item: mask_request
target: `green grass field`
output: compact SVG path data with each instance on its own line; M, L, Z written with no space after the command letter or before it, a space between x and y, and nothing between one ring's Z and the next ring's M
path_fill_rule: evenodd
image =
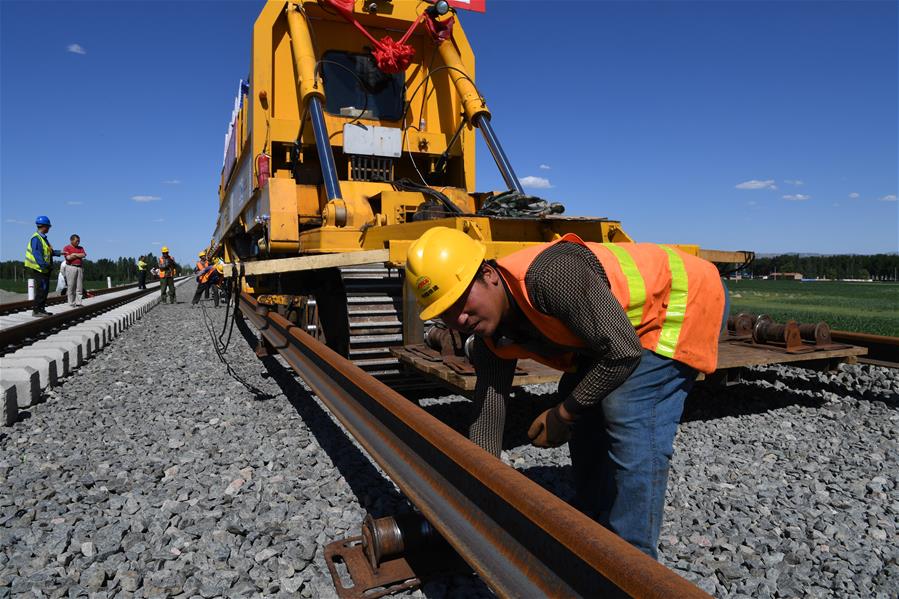
M746 312L769 315L782 323L790 319L806 322L825 321L834 329L892 336L899 336L899 283L876 283L829 281L815 282L758 280L727 281L731 296L731 314Z
M0 289L7 291L18 293L27 293L27 281L22 279L15 280L11 279L0 279ZM103 289L107 288L107 280L96 280L92 281L84 281L84 287L86 290L99 289ZM51 295L55 293L56 283L56 274L51 279L51 287L50 291ZM126 284L126 282L118 282L113 279L113 286Z

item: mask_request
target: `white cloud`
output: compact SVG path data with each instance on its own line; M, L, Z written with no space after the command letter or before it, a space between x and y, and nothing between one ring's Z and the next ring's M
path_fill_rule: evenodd
M839 207L840 205L839 203L835 202L833 203L833 207Z
M800 180L784 180L785 183L796 186L800 186L804 185L804 181Z
M67 205L74 206L83 205L83 202L81 201L67 201L66 203Z
M143 203L157 201L161 200L161 196L145 195L135 195L130 198L136 202Z
M159 223L164 222L165 219L163 218L157 218L156 220L155 218L153 222L157 222Z
M177 185L181 184L181 180L177 179L171 179L169 180L165 180L164 179L163 184L170 185Z
M539 167L539 169L544 170L551 170L551 166L547 164L540 164Z
M848 197L851 199L858 199L860 196L860 194L856 192L852 192L848 194Z
M750 206L754 206L758 205L758 202L754 201L750 201L745 205Z
M893 202L897 201L897 195L893 194L889 194L884 196L879 199L882 201L886 201Z
M786 200L791 201L803 201L808 200L812 197L810 195L798 194L793 194L789 195L785 195L781 197Z
M25 221L20 220L16 219L8 218L4 220L7 223L23 225L28 225L29 223Z
M67 46L67 52L76 54L81 55L87 55L87 50L80 45L76 43Z
M549 180L545 178L533 176L525 176L520 181L523 187L533 188L540 189L547 189L553 187Z
M736 185L735 188L740 189L772 189L776 191L777 187L774 180L748 180Z

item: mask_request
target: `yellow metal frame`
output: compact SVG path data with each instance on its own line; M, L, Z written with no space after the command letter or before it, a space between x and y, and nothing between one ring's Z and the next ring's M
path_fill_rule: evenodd
M301 129L303 147L315 147L312 127L301 125L306 99L313 96L324 98L324 89L316 71L316 62L326 50L339 50L363 54L370 42L339 16L325 11L314 1L293 2L268 0L254 24L250 89L236 123L241 139L237 165L248 155L253 161L253 182L257 177L255 157L279 144L293 143ZM401 223L406 209L413 202L422 203L421 195L412 193L403 198L389 184L340 180L342 199L329 204L317 186L295 185L288 171L277 170L271 174L264 212L268 218L265 224L246 218L239 219L244 231L264 231L263 251L276 254L359 251L362 230L367 227ZM406 89L419 91L408 108L403 148L430 157L418 168L425 169L446 149L462 118L490 112L474 85L474 55L461 27L456 23L452 40L436 48L422 25L408 41L416 48L416 57L406 72ZM355 16L376 38L389 34L395 38L419 17L426 4L415 2L378 3L377 14L368 13L369 2L356 1ZM443 191L466 212L475 212L475 200L467 194L475 190L475 130L465 126L449 155L463 158L462 179ZM325 122L332 148L343 146L343 125L353 119L325 113ZM403 128L403 122L363 119L355 119L362 124ZM381 193L381 210L375 214L368 199ZM233 181L223 179L219 188L222 203ZM262 194L256 189L252 203L263 201ZM284 157L275 156L273 163L281 164ZM434 74L429 74L427 65L433 65Z
M408 244L435 225L455 227L488 245L488 257L497 258L536 243L544 243L570 231L591 242L633 242L617 221L592 218L503 219L469 216L415 222L410 218L425 199L422 193L394 190L389 183L346 180L339 181L342 199L328 200L322 185L297 184L288 170L275 168L266 187L254 190L247 209L241 209L238 226L255 237L264 256L290 256L388 249L391 264L402 265ZM324 99L325 91L315 64L330 49L364 54L370 42L337 14L324 11L315 0L268 0L254 24L249 95L245 97L236 124L239 152L230 182L222 178L220 192L223 205L241 164L250 159L254 184L257 176L255 157L289 146L301 134L301 158L316 145L311 126L302 125L308 98ZM425 158L422 168L443 153L460 124L490 113L474 82L475 57L459 22L455 23L452 39L435 46L422 25L409 40L417 54L405 73L407 90L429 89L427 95L421 90L408 105L406 123L324 114L331 148L343 147L343 126L353 119L366 125L404 128L404 153L410 150ZM427 6L413 1L377 2L375 14L368 12L371 0L356 0L354 16L377 38L387 35L398 38ZM475 129L464 126L449 155L462 158L462 170L452 185L439 189L466 214L474 214L481 205L475 194ZM229 262L237 259L227 242L224 252ZM701 254L698 246L678 246L692 254ZM273 156L272 165L286 164L286 156Z

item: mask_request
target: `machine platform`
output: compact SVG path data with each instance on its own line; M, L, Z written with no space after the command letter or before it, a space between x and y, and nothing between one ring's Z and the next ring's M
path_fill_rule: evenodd
M701 375L700 379L722 379L730 381L739 379L739 370L745 367L774 364L788 364L811 369L832 369L842 362L855 363L858 357L867 354L867 348L849 345L835 345L826 349L810 348L806 351L789 351L777 345L756 344L749 340L731 335L719 343L718 372L708 377ZM464 394L470 394L475 389L476 377L473 367L464 357L447 357L423 344L391 348L391 352L406 366L445 386ZM556 382L561 376L560 372L529 359L518 361L513 387L527 385Z

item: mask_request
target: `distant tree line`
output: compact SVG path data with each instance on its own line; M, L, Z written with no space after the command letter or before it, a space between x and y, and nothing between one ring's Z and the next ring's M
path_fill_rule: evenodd
M899 254L802 256L798 254L786 254L774 256L756 258L744 271L745 275L754 277L769 276L773 274L790 272L801 273L804 278L849 279L871 279L879 281L895 281L899 272Z
M89 281L104 280L109 277L118 282L128 282L137 280L137 258L129 257L120 257L114 260L105 258L95 260L87 259L83 260L84 279ZM23 260L7 260L0 263L0 279L15 279L30 278L25 274ZM159 264L157 255L150 253L144 257L148 270ZM179 271L184 274L194 271L194 264L179 264ZM61 261L57 257L54 261L54 273L57 273Z

